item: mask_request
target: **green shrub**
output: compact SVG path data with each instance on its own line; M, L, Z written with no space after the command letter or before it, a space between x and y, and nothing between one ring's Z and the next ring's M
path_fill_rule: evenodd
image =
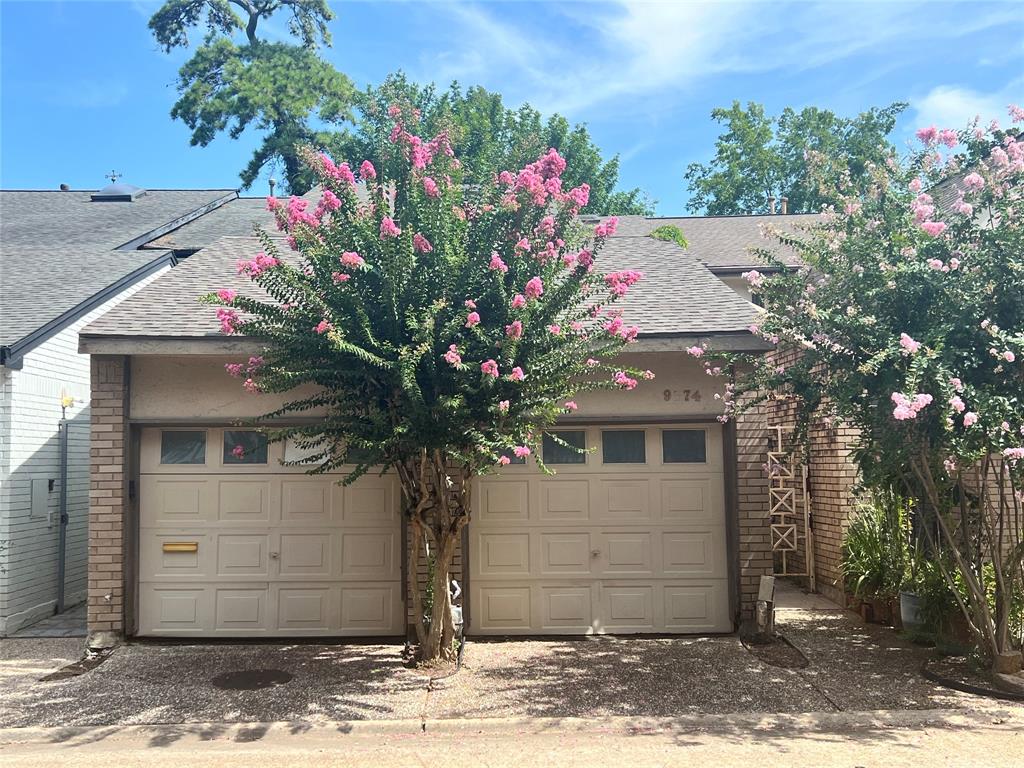
M673 225L662 225L653 230L649 235L651 238L667 242L673 242L683 248L688 248L688 242L680 228Z
M845 534L842 555L842 564L846 589L860 599L875 597L890 598L897 596L904 582L911 558L910 537L910 512L908 503L891 493L876 492L866 501L860 505Z

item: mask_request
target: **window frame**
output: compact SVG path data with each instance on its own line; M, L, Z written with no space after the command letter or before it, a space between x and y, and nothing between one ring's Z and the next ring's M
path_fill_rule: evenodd
M708 453L709 433L707 427L694 426L690 427L686 426L674 426L672 427L662 427L660 438L661 448L661 460L662 464L667 466L690 465L708 465ZM703 438L702 442L703 448L703 459L698 461L670 461L666 459L666 452L665 435L670 432L696 432L701 434Z
M210 439L209 430L201 428L162 428L159 430L160 434L158 461L158 466L179 467L191 467L207 466L209 457L209 449ZM202 457L202 461L196 462L164 462L164 435L171 434L197 434L202 435L203 442Z
M541 458L544 465L559 466L585 466L589 463L588 438L588 430L584 428L575 428L544 430L541 441ZM580 448L579 452L564 447L553 440L549 442L558 450L567 451L574 459L567 461L549 461L547 456L548 434L559 434L559 439L566 440L561 435L566 433L578 434L582 436L582 446L573 446Z
M601 456L602 464L608 466L621 466L625 465L636 466L649 466L647 446L648 433L648 429L644 427L619 427L610 429L600 428ZM605 436L612 433L639 433L642 437L641 444L643 452L643 457L642 461L608 461L605 440Z

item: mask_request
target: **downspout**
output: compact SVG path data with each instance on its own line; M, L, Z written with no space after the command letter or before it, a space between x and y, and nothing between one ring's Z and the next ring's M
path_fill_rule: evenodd
M65 562L67 529L69 521L68 510L68 481L69 423L63 415L59 423L60 445L60 490L58 556L57 587L57 600L56 613L63 613L65 606Z

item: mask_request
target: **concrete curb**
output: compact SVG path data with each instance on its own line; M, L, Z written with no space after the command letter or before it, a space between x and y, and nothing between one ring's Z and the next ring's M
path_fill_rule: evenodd
M527 717L433 720L413 720L240 723L236 722L166 723L43 728L37 727L0 729L0 747L11 745L74 745L99 740L134 741L168 735L184 739L242 742L260 740L272 735L288 739L335 739L349 737L411 736L425 732L432 734L584 734L651 735L662 733L701 733L710 735L726 732L814 733L929 728L961 729L986 727L1013 730L1024 728L1024 707L1005 709L967 710L948 709L903 711L816 712L791 715L768 713L749 713L729 715L686 715L677 717L535 718Z

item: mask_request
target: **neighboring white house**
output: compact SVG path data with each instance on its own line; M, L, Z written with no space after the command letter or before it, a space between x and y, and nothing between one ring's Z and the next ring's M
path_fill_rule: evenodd
M146 192L127 185L112 185L97 193L74 191L0 191L0 636L8 635L55 612L59 604L67 608L85 601L89 496L90 420L90 356L78 353L78 331L165 272L189 251L147 247L148 242L237 197L233 190L163 190ZM62 434L67 431L66 471L62 469ZM60 581L62 538L64 585ZM66 493L62 493L62 477L66 477Z

